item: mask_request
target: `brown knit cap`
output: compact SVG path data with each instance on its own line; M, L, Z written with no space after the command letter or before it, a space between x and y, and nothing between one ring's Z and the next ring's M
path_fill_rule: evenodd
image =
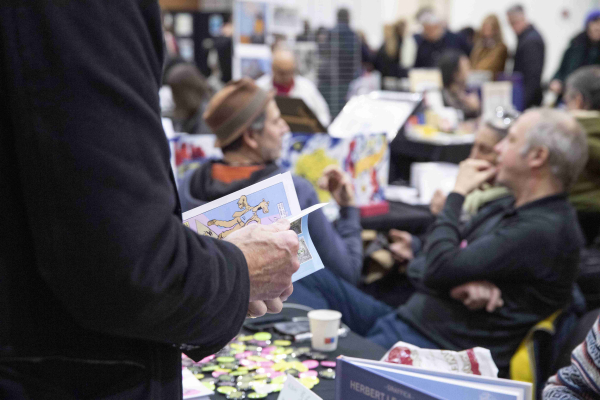
M260 114L265 110L268 103L274 96L274 92L267 92L259 88L251 78L243 78L242 79L228 83L222 90L215 94L209 103L203 117L205 121L217 138L215 145L222 148L239 138L243 133Z

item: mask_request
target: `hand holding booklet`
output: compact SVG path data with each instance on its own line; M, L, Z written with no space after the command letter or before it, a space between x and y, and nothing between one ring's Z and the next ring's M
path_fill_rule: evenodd
M300 262L300 268L292 277L293 282L324 268L323 264L315 248L308 230L308 214L326 205L317 204L301 212L291 173L280 174L189 211L183 214L183 223L189 228L201 235L212 237L218 239L223 239L234 232L251 224L269 225L281 219L287 219L291 224L291 228L298 235L299 241L298 257Z

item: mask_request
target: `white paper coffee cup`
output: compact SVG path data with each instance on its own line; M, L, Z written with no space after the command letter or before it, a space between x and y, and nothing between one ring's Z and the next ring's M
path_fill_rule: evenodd
M311 335L312 333L312 348L315 350L327 352L336 350L338 342L338 334L342 315L340 312L332 310L313 310L308 313Z

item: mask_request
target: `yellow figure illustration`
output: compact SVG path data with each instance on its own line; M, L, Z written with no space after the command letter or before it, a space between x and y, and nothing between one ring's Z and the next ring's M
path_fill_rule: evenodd
M240 211L233 213L233 219L228 221L216 220L212 220L208 221L208 226L214 225L225 228L231 228L219 234L218 238L222 239L252 222L261 223L261 219L257 216L257 212L261 209L265 215L269 212L268 207L269 203L263 199L261 203L254 207L249 205L246 196L241 196L237 203Z

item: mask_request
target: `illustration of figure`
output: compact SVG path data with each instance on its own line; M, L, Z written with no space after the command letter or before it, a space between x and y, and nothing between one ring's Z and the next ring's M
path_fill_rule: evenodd
M204 236L208 236L210 237L217 238L217 236L215 232L214 232L209 228L200 222L196 220L197 233Z
M228 221L216 220L212 220L208 221L208 226L214 225L225 228L231 228L219 234L218 238L223 239L233 232L234 232L254 221L259 224L261 224L261 219L257 216L257 212L261 209L265 215L269 212L268 207L269 203L264 199L257 206L253 207L248 204L247 197L243 195L238 201L238 206L241 211L235 212L233 215L233 219Z

